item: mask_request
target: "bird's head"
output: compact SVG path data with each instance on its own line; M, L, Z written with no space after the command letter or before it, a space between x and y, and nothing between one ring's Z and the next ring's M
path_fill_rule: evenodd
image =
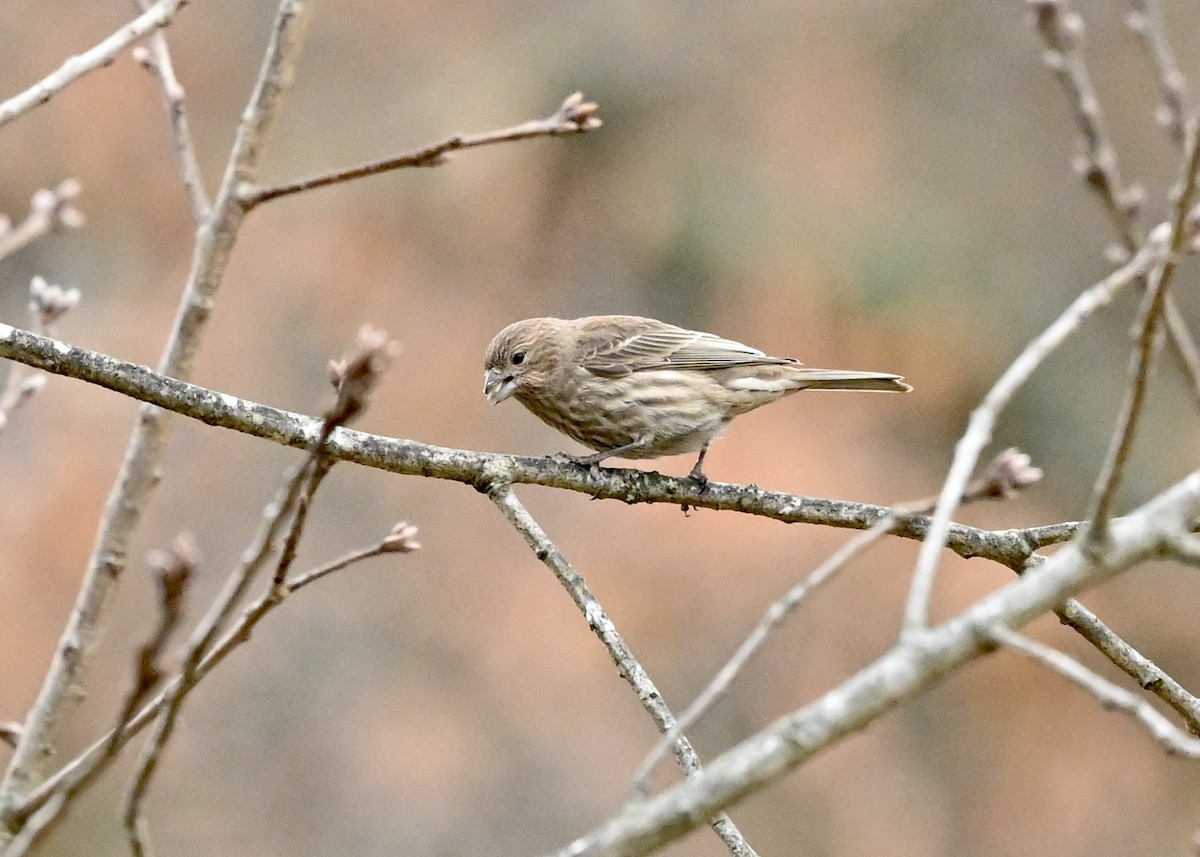
M515 394L534 391L544 386L559 365L561 351L559 337L563 323L560 319L536 318L513 323L497 334L486 350L484 394L492 404L497 404Z

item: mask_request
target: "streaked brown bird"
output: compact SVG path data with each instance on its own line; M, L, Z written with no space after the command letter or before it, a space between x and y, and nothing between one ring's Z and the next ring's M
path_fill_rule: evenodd
M699 457L689 475L699 481L707 480L702 469L708 446L735 417L804 389L906 392L912 389L898 374L809 368L792 358L773 357L745 344L644 317L613 315L574 319L534 318L513 323L496 335L486 351L484 394L493 405L513 396L543 422L595 451L589 456L567 456L578 463L592 465L610 457L641 459L699 451Z

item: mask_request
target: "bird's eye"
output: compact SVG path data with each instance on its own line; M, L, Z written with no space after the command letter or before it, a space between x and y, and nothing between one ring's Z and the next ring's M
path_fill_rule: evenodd
M513 365L521 365L524 361L526 357L525 352L517 352L512 355L511 361Z

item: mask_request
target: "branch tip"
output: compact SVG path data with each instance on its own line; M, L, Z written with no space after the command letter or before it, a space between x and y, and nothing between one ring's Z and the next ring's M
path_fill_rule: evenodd
M394 525L381 542L381 548L383 552L411 553L420 549L421 545L416 539L418 528L406 521L400 521Z

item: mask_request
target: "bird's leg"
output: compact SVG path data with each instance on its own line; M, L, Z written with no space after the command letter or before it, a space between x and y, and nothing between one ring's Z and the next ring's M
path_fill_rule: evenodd
M640 437L629 443L608 450L604 450L583 456L579 456L567 453L561 453L557 456L574 463L585 466L593 466L611 457L619 457L624 453L643 446L651 439L647 437Z
M698 482L702 486L706 485L708 481L708 477L704 474L702 469L708 447L707 442L701 449L697 461L689 473L688 477Z

